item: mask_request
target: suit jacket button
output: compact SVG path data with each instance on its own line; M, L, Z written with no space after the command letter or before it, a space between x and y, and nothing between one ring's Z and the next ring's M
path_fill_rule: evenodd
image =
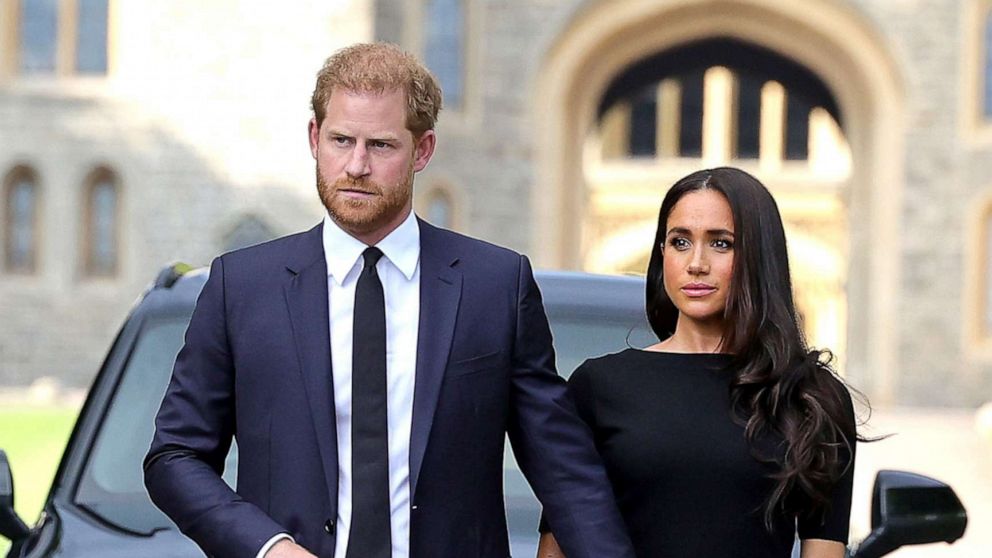
M324 531L328 534L334 534L335 528L335 523L330 519L329 519L325 521L324 526Z

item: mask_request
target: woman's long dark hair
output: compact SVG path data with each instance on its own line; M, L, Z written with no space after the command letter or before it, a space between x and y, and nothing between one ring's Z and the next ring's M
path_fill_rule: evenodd
M695 172L678 181L665 196L659 213L658 226L647 273L646 308L650 325L661 340L673 334L679 313L664 289L663 254L668 217L678 201L687 193L707 189L717 191L727 199L734 218L734 259L730 290L724 315L726 325L720 350L733 355L734 377L730 387L734 416L742 423L753 454L762 461L778 463L780 469L772 476L776 483L763 509L765 524L770 530L778 510L808 513L824 512L829 505L831 490L849 464L857 434L851 416L849 395L830 367L830 352L810 349L801 330L794 302L783 223L773 197L758 180L740 169L725 167ZM784 451L777 456L759 455L756 439L770 433L784 438ZM794 499L804 496L806 504L795 510Z

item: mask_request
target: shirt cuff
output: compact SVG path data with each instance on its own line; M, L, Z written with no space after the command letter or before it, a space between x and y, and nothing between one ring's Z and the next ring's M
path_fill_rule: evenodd
M278 542L283 539L287 539L295 543L295 539L286 533L278 533L268 540L261 548L257 554L255 558L264 558L268 551Z

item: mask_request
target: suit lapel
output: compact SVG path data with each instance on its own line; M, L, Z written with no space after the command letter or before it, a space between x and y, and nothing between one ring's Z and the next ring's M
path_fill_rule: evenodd
M462 274L453 268L459 260L441 245L440 231L418 219L421 238L421 276L420 305L416 365L416 377L414 394L410 454L411 499L415 499L418 480L429 437L454 334L454 328L462 287Z
M322 226L318 225L303 236L304 246L287 265L291 277L284 289L292 325L294 340L303 381L313 421L330 503L335 510L337 503L338 469L336 422L330 349L327 272L322 243Z

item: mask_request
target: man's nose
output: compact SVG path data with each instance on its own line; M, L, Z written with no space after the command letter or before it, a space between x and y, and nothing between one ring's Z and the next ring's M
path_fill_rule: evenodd
M348 176L352 178L358 178L366 176L370 173L369 157L368 152L364 145L358 144L351 153L345 169Z

